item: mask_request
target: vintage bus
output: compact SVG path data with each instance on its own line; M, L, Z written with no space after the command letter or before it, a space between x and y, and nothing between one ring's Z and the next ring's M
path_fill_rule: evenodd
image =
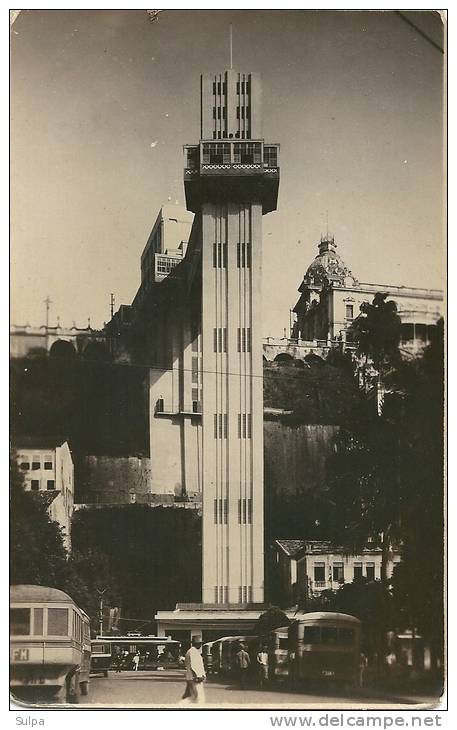
M59 703L78 702L80 695L87 695L89 686L90 656L90 622L88 617L67 594L58 589L32 585L15 585L10 588L10 685L13 696L19 699L36 702Z
M269 635L268 642L269 668L269 679L287 679L289 671L288 667L289 659L289 642L288 633L289 627L285 626L272 630Z
M215 660L215 656L213 659L213 647L216 654L217 647L214 646L218 643L215 641L210 641L202 645L202 657L204 665L206 676L216 673Z
M243 644L250 657L250 667L251 673L255 670L256 658L259 646L259 637L255 635L241 635L239 636L229 637L222 641L221 650L221 673L232 674L237 671L236 656L240 649L240 645Z
M97 639L93 639L91 642L91 657L90 670L92 674L102 674L106 677L108 677L108 672L111 667L112 659L111 645L109 642L101 641Z
M169 668L178 668L182 666L180 659L180 652L181 646L180 642L169 637L159 637L151 635L142 635L138 633L131 633L126 635L109 635L97 636L95 641L104 644L111 654L111 667L123 671L133 669L133 658L138 652L140 657L138 670L161 670Z
M349 683L353 686L357 686L359 679L360 657L360 640L361 622L353 616L340 613L324 612L313 612L301 615L289 626L289 676L294 682L299 683L315 680L328 680Z

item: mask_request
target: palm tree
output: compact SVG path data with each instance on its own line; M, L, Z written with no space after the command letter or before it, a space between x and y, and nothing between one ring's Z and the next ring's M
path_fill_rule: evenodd
M364 302L360 307L360 314L353 323L354 338L358 346L358 355L364 358L364 374L368 364L371 362L376 371L377 382L376 386L378 415L382 412L382 394L384 378L387 372L394 366L398 365L400 358L399 346L401 333L401 321L395 301L386 301L389 294L388 292L377 292L374 297L372 303Z

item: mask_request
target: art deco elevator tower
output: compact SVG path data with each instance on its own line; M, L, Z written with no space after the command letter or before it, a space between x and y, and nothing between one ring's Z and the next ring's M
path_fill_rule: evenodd
M242 74L230 69L222 74L201 76L201 138L199 144L186 147L187 160L184 175L187 208L195 213L195 226L201 249L201 311L200 330L195 339L202 385L203 569L203 603L226 605L260 603L264 600L263 451L262 304L261 282L262 264L262 216L276 209L279 182L278 145L264 143L261 131L261 84L258 74Z

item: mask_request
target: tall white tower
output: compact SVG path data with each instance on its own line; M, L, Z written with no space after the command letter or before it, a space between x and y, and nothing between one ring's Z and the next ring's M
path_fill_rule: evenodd
M261 136L261 86L258 74L244 74L231 70L219 75L206 75L201 77L201 139L198 145L186 146L187 164L184 173L187 208L196 214L194 225L199 235L201 250L201 317L192 348L199 368L202 387L203 564L203 603L229 606L264 602L263 392L261 311L262 235L262 215L276 209L279 182L278 145L265 143Z

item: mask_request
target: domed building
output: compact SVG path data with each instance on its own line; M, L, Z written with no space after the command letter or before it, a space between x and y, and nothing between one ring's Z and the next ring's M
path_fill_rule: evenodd
M305 284L309 287L321 288L326 282L336 282L342 285L355 285L357 282L352 273L340 256L336 251L337 247L333 236L328 236L322 237L318 246L319 252L315 259L308 268L304 276L304 281L298 291L302 291L303 284Z
M300 297L293 310L295 320L292 327L292 339L311 342L318 341L330 344L352 341L352 321L358 316L362 302L371 302L376 292L388 292L389 298L395 302L402 321L402 344L408 349L418 350L430 341L430 328L434 327L442 314L443 302L443 291L422 289L386 284L361 283L357 280L338 252L334 237L327 235L321 237L318 247L318 254L308 268L299 287Z

